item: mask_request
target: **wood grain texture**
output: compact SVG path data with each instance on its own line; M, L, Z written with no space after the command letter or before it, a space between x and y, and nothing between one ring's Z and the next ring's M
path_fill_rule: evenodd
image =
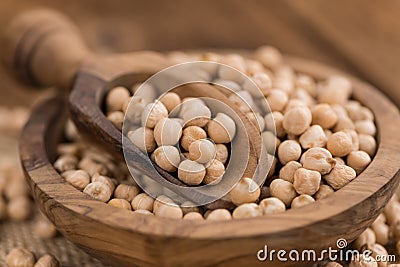
M354 180L331 196L298 210L291 210L285 213L262 218L239 220L228 222L191 222L139 215L101 203L87 196L66 183L54 169L48 157L52 150L46 142L48 136L57 137L55 130L61 122L60 117L64 112L62 100L52 99L37 107L30 121L25 128L20 140L22 162L35 197L44 212L64 235L92 255L114 266L273 266L290 266L290 263L274 262L257 262L256 252L268 244L269 249L314 249L318 251L329 246L335 248L337 239L344 238L350 242L360 234L376 217L393 194L398 185L400 178L399 164L400 146L397 129L400 122L399 110L375 88L353 77L349 77L354 85L354 97L374 112L378 133L378 150L371 164ZM339 71L318 63L296 58L287 57L284 59L298 71L320 78L324 78ZM291 266L301 266L295 263Z

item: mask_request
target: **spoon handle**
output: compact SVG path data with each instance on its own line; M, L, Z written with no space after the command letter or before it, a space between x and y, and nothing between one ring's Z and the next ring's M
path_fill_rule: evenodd
M56 86L65 89L70 89L74 78L82 62L90 53L88 49L83 41L77 28L67 17L53 10L41 9L23 13L12 20L7 28L3 37L4 50L3 51L3 57L6 64L19 76L31 84L39 87Z

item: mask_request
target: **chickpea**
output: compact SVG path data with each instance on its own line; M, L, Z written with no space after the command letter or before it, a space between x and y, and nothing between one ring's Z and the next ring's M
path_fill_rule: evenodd
M140 125L141 123L141 118L144 111L148 103L143 97L135 95L130 98L127 98L124 103L123 107L123 111L125 114L125 118L128 122L133 124L136 125Z
M200 213L200 208L193 203L194 202L189 201L185 201L185 202L181 204L181 208L183 212L184 216L185 215L190 212L195 212Z
M321 174L317 171L308 170L304 168L299 168L294 174L294 181L293 185L297 193L301 194L314 195L319 189L320 184L321 180Z
M371 227L375 234L376 238L376 242L382 245L387 245L389 241L389 234L390 230L389 226L384 223L376 223L378 224L373 224Z
M142 114L141 121L143 127L149 128L153 129L156 125L158 121L164 118L168 118L168 111L162 102L158 101L157 102L148 104L145 108Z
M203 216L200 213L196 212L190 212L186 214L185 214L183 218L185 220L204 220Z
M292 201L297 195L297 193L292 183L289 182L281 179L276 179L271 182L270 187L270 192L272 197L275 197L279 199L288 207L289 207Z
M271 111L282 111L285 107L288 102L289 99L287 95L284 91L276 89L272 89L274 90L271 90L266 99L270 107Z
M258 113L253 112L249 112L245 114L246 116L259 131L260 132L262 132L264 130L265 126L265 122L263 117Z
M312 117L312 124L316 124L321 126L324 129L329 129L331 128L337 123L338 117L334 110L332 109L330 105L326 104L322 103L324 104L319 104L315 106L311 109Z
M335 75L330 77L326 82L326 85L318 91L317 97L319 102L322 103L334 104L338 104L342 105L346 103L352 92L352 84L347 78Z
M360 254L359 256L352 258L351 263L350 261L349 267L378 267L378 265L376 261L372 260L371 259L370 257L366 258L367 257L363 254Z
M306 149L314 147L325 147L325 146L327 142L327 138L324 131L321 126L317 125L313 125L300 136L299 141L302 147L302 148Z
M312 196L305 194L301 194L303 195L298 196L295 198L293 200L291 204L291 208L296 209L294 208L298 208L314 203L315 201L315 200Z
M280 138L284 137L286 134L286 132L283 126L283 122L284 116L282 113L278 112L271 112L264 117L265 123L265 129L271 132L276 132L276 136Z
M233 203L238 206L239 205L246 203L250 203L254 202L259 198L260 194L260 189L258 185L250 178L244 177L238 182L230 192L229 195Z
M293 99L297 99L302 101L308 106L314 106L316 101L307 91L301 88L296 88L294 92L291 93L291 98Z
M358 135L359 139L359 150L361 150L367 152L371 158L374 154L375 154L377 146L376 141L372 136L364 134L360 134Z
M279 50L274 47L270 46L261 46L256 50L254 55L257 60L259 61L265 66L271 69L275 69L276 68L282 64L282 56Z
M294 161L290 161L280 169L279 174L279 178L287 181L291 183L295 182L294 181L294 175L297 170L303 166L298 162Z
M17 197L24 196L28 196L29 194L29 189L24 179L11 179L5 186L4 190L4 194L7 199L13 199Z
M370 157L366 152L362 151L352 151L347 157L347 165L351 167L356 171L357 175L361 173L369 164L371 162L371 158Z
M140 193L140 189L138 186L123 184L119 184L116 188L114 192L114 197L122 199L124 199L130 202Z
M8 267L30 267L34 266L35 262L35 257L33 253L28 250L24 248L13 248L7 255L5 260Z
M208 123L207 132L209 136L214 142L219 143L228 143L232 141L235 136L236 132L236 125L233 119L232 119L227 115L223 113L218 113L215 118Z
M181 99L179 95L173 92L166 92L160 99L160 100L164 105L168 111L169 113L179 106L181 103Z
M111 193L113 193L115 189L116 185L117 182L110 178L106 176L98 175L100 174L94 174L96 175L92 176L91 182L99 182L103 183L109 187L111 191Z
M197 104L197 102L193 102L193 100L189 100L190 105L189 107L184 109L183 106L180 112L180 117L183 119L186 126L193 126L204 127L210 120L211 116L211 112L209 108L204 104Z
M32 212L32 202L25 196L19 196L17 197L12 199L8 202L7 209L7 213L9 218L16 221L23 221L27 219L31 216Z
M301 74L297 75L295 83L296 87L301 88L307 91L312 97L316 97L317 91L315 82L312 77L304 74Z
M120 111L115 111L108 113L107 118L117 129L121 131L122 129L123 124L124 120L124 113Z
M189 149L189 155L190 159L199 163L205 164L209 162L215 157L216 149L214 143L206 139L199 139L201 140L196 140L190 144Z
M180 180L189 185L199 185L203 180L205 176L206 172L204 166L194 161L188 160L184 160L179 164L178 171L178 176Z
M112 198L108 203L110 205L115 207L124 209L129 210L131 210L131 204L125 199Z
M386 215L387 222L389 225L393 225L398 223L399 221L400 223L400 203L396 201L395 203L391 204L390 203L385 207L384 211L385 217Z
M237 83L233 81L227 80L217 79L213 81L213 84L215 84L226 88L229 89L234 92L237 92L242 90L241 86Z
M51 255L47 254L41 257L40 257L33 267L59 267L60 264L59 264L58 260Z
M349 167L350 166L340 164L336 164L329 174L324 175L324 179L330 186L336 190L340 189L346 185L356 177L356 173L353 168Z
M267 175L267 178L271 178L274 174L276 169L276 167L278 163L278 159L275 157L269 154L267 154L267 167L269 167L269 171Z
M130 98L130 92L124 87L119 86L110 90L106 98L106 108L108 112L117 111L121 111L123 110L123 106L125 99Z
M89 183L85 188L83 192L89 195L97 200L104 202L107 202L110 198L112 194L112 192L110 186L104 183L100 182L91 182L93 183Z
M280 141L274 134L274 133L267 131L266 131L261 134L261 135L264 146L265 144L266 149L269 154L274 155L281 142Z
M206 174L203 181L206 184L216 184L220 182L225 172L225 166L219 161L215 159L214 159L208 167L206 167Z
M365 134L373 136L376 134L376 127L373 121L371 120L359 120L361 121L356 121L354 125L355 125L355 130L360 134Z
M136 210L146 210L151 212L153 211L154 199L145 193L141 193L134 197L131 203L133 209Z
M332 156L343 157L347 155L352 151L352 147L353 143L350 134L347 133L342 131L338 131L340 132L333 133L328 139L327 144L327 149L331 152Z
M105 175L109 174L107 169L104 165L97 162L88 157L85 157L79 162L78 167L78 168L85 171L91 176L96 175L94 174Z
M376 241L376 239L375 234L371 228L367 228L353 243L354 248L358 250L361 250L363 246L368 245L374 244Z
M372 253L371 257L376 260L371 262L377 263L377 266L380 267L387 267L388 262L380 261L378 260L385 256L387 259L388 254L387 250L381 245L376 243L374 244L369 244L367 245L367 249L372 252Z
M306 107L294 107L286 112L284 116L283 125L283 126L287 133L297 135L299 135L303 133L307 130L310 125L312 120L312 116L310 110Z
M180 163L180 155L179 151L176 147L172 146L160 146L155 150L153 154L154 154L156 164L161 168L169 172L175 172Z
M329 173L335 164L336 161L333 159L331 154L327 149L321 148L315 147L317 148L311 148L306 151L303 155L301 161L303 167L310 170L314 170L319 172L323 175Z
M74 143L64 143L57 145L57 154L60 155L69 154L74 156L78 156L79 154L79 149L80 149L78 145Z
M196 140L203 139L207 138L207 135L205 131L201 128L197 126L190 126L186 128L183 131L181 139L181 144L182 148L188 151L191 144Z
M143 210L139 209L140 210L134 210L133 213L135 213L145 215L154 215L153 213L147 210Z
M251 107L255 106L254 105L254 102L252 97L249 92L243 90L231 94L228 98L241 112L246 113L251 112Z
M347 117L339 117L339 118L333 130L335 132L342 131L347 129L348 130L355 130L355 126L352 120L346 116Z
M223 164L225 164L227 162L229 155L227 147L223 144L216 144L216 150L215 159L219 161Z
M82 170L71 170L69 171L63 172L61 175L66 181L76 188L81 191L83 191L86 186L90 183L90 177L88 173L86 171Z
M216 209L211 211L210 211L207 217L206 216L206 220L215 221L221 221L230 220L232 219L232 215L231 214L228 210L224 209Z
M42 239L50 239L57 235L57 231L54 225L46 218L43 217L43 216L35 223L34 227L34 231L36 235Z
M248 92L254 97L260 97L263 95L268 95L270 92L272 88L272 83L271 79L269 75L265 73L256 73L250 77L250 81L248 78L244 81L242 86L244 90Z
M76 169L78 162L78 158L72 155L62 155L55 161L53 165L56 170L62 173L63 172Z
M316 200L323 199L331 195L335 192L333 188L332 187L328 185L322 184L319 189L314 196L314 197Z
M149 153L153 152L154 151L156 147L156 143L154 137L153 130L148 128L141 127L133 131L129 131L127 135L127 136L132 143L139 148L142 152Z
M279 159L282 164L285 164L290 161L296 161L300 158L301 154L301 147L299 143L295 141L291 140L286 140L279 145L278 150L278 155Z
M250 218L259 217L263 215L262 209L256 204L254 203L244 203L235 208L235 209L232 214L232 218L235 219L239 219Z
M243 57L237 54L232 54L224 56L223 56L219 62L226 65L220 66L219 65L218 71L218 75L221 79L230 80L234 81L240 84L243 80L243 76L240 72L244 73L246 71L245 68L245 62ZM229 66L224 66L227 65Z
M169 203L167 204L161 204L158 208L154 210L154 214L157 216L162 217L174 219L182 219L183 217L183 213L181 209L178 205Z
M290 99L283 113L285 114L290 110L294 108L308 107L308 105L306 103L299 99Z
M172 119L167 118L163 118L158 121L154 129L154 138L156 142L160 147L161 145L168 146L172 146L178 143L180 138L182 135L182 128L181 124L177 121Z
M267 215L272 214L281 213L286 211L286 207L284 203L278 198L274 197L270 197L263 199L259 204L259 205L262 211L263 215Z

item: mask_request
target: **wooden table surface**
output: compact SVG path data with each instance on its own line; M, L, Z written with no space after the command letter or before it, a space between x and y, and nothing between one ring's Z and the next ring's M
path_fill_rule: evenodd
M104 0L71 0L67 2L59 0L1 0L0 5L0 32L2 32L7 22L18 13L27 9L41 7L49 7L57 9L72 17L82 31L84 37L92 49L101 52L118 52L145 49L163 50L206 47L253 48L263 44L270 44L279 47L283 52L318 60L335 66L350 72L372 83L389 94L393 100L400 104L400 22L400 0L375 1L371 0L348 0L326 1L317 0L301 1L284 0L276 1L255 0L251 1L229 0L211 1L213 0L193 1L177 0L173 2L168 1ZM31 104L38 94L17 83L0 66L0 104Z

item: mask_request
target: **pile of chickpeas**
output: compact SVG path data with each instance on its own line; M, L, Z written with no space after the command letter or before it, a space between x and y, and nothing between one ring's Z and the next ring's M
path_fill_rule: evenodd
M56 267L60 266L60 265L57 259L51 255L50 254L46 254L42 256L38 259L36 261L36 258L34 254L30 251L24 248L14 248L14 249L10 251L6 258L6 263L8 267Z

